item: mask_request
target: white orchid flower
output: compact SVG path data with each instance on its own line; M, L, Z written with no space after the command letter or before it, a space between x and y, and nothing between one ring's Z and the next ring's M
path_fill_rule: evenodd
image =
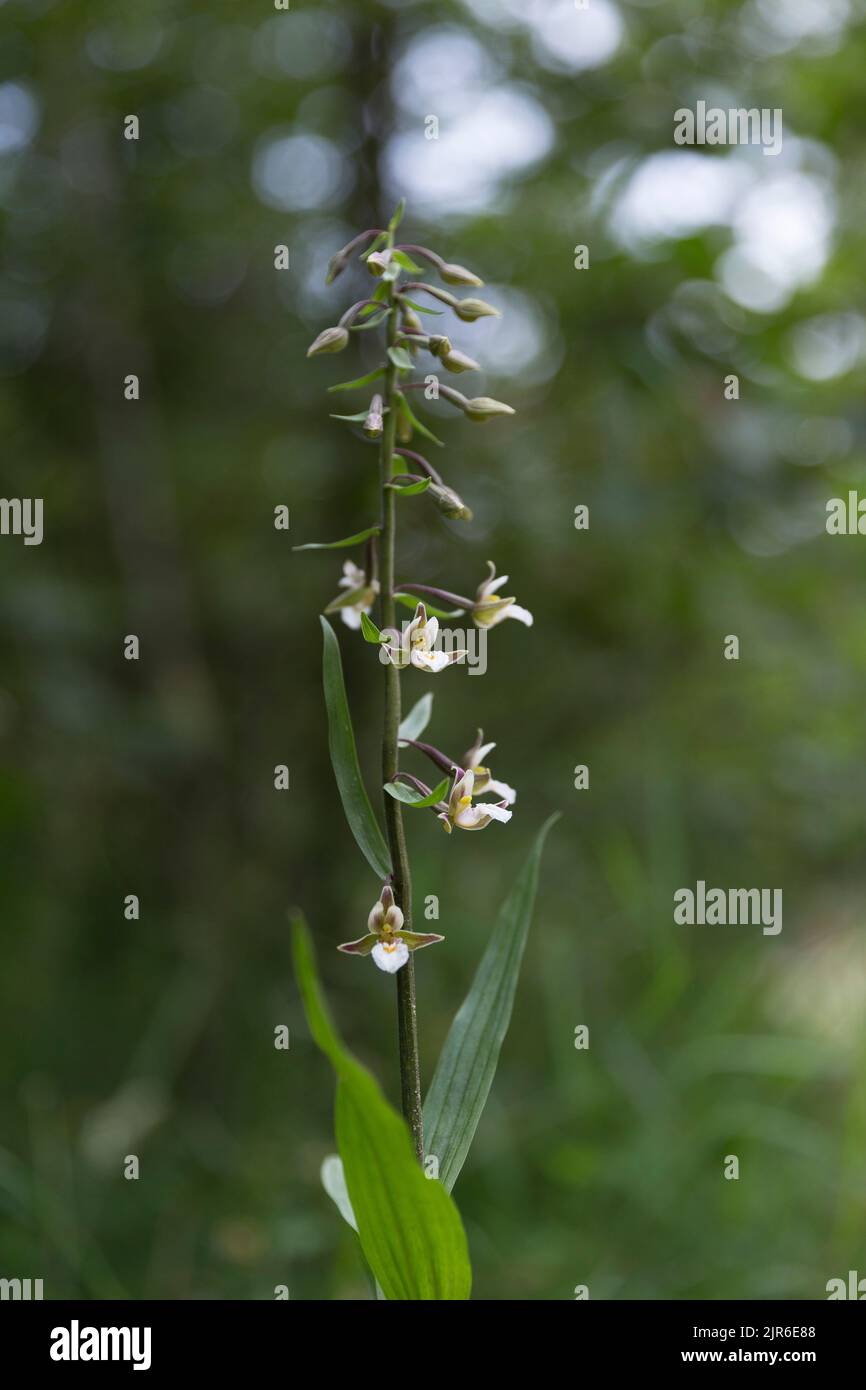
M473 794L477 796L487 793L492 793L500 798L509 806L516 802L517 793L511 786L492 777L490 769L483 763L487 756L496 746L495 742L483 743L483 731L479 728L476 740L472 747L464 756L464 766L474 774Z
M393 664L402 667L410 664L429 673L437 673L466 656L466 650L447 652L433 650L439 631L438 618L427 616L425 604L418 602L413 620L405 628L397 645L386 644L384 648L388 658Z
M347 591L337 596L325 609L326 613L339 611L344 624L355 631L361 627L361 613L370 613L379 590L378 580L373 580L368 583L366 573L351 560L346 560L343 565L343 575L339 582L338 587Z
M472 611L473 620L478 627L492 627L507 618L514 618L528 626L532 626L534 619L530 611L516 604L513 597L499 597L497 591L508 582L507 574L496 578L496 568L493 562L487 561L490 575L478 588Z
M371 955L375 964L386 973L396 973L408 960L410 952L444 940L443 935L416 933L403 930L404 914L394 901L393 890L386 883L379 901L375 903L368 916L368 934L354 941L342 944L338 948L341 952L365 956Z
M471 769L465 770L454 768L454 780L447 805L443 805L438 817L443 823L446 832L450 834L455 827L466 830L477 830L485 828L491 821L508 822L512 816L505 803L481 803L473 806L473 798L475 775Z

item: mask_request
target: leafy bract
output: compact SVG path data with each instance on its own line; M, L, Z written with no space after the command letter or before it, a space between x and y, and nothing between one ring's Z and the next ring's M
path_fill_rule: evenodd
M428 725L432 716L433 692L426 692L415 704L399 725L398 737L401 741L418 739Z
M315 549L329 549L346 548L359 544L380 533L380 526L374 525L354 535L330 542L322 543L308 543L293 547L293 551L299 551Z
M425 794L401 782L391 782L384 784L384 790L394 799L408 806L417 809L431 807L444 800L448 791L449 781L446 777L429 793Z

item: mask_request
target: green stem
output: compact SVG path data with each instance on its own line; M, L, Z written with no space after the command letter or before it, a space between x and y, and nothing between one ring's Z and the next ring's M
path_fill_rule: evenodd
M411 1131L418 1160L423 1163L423 1132L414 965L414 956L410 953L408 961L396 974L399 1052L402 1111ZM396 423L396 392L397 370L389 357L384 381L383 402L386 407L380 457L382 524L380 543L382 628L395 626L394 576L395 570L396 494L384 485L392 478ZM403 912L406 930L412 930L412 903L410 870L400 803L388 795L384 798L386 826L392 862L394 898ZM385 711L382 750L383 782L393 782L398 770L398 731L401 718L400 670L390 662L386 667ZM387 300L391 310L387 322L387 345L392 347L397 340L398 317L391 283Z

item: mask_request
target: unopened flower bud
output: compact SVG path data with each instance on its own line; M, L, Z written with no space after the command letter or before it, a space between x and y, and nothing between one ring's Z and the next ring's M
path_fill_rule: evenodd
M473 359L459 350L448 347L447 351L440 353L440 360L447 370L453 373L461 373L465 371L471 371L480 370L480 365Z
M371 274L378 278L384 275L389 266L392 254L390 250L386 249L385 250L373 252L366 260L366 265Z
M484 282L472 272L464 267L455 264L442 262L438 268L440 276L446 283L454 285L462 285L478 287L482 286Z
M505 403L486 397L479 397L466 400L462 407L464 414L471 420L482 423L493 417L507 415L515 415L514 409Z
M372 398L367 416L362 426L363 433L369 438L376 439L381 437L383 430L383 401L381 396L377 394Z
M441 358L444 354L452 351L452 346L450 340L445 335L430 335L428 341L428 347L430 352L434 355Z
M341 352L349 343L349 331L345 328L337 326L325 329L317 337L307 350L307 357L322 354Z
M431 482L427 490L427 494L435 503L441 512L449 519L471 521L473 514L471 510L463 501L459 494L447 485Z
M404 330L411 333L424 333L424 327L420 318L411 307L404 305L401 312L401 325Z
M326 275L326 282L329 286L344 271L348 263L348 259L343 250L331 257L328 264Z
M500 311L479 298L468 298L456 301L452 307L460 319L467 322L472 322L479 318L487 316L500 316Z
M395 431L397 441L402 445L410 443L413 436L413 429L411 423L400 410L397 414Z

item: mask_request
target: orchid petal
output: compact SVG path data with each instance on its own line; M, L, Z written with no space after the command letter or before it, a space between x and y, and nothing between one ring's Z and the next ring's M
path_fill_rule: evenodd
M371 954L379 939L375 932L353 941L341 944L336 948L341 952L365 956Z
M499 798L504 800L510 805L516 801L517 794L515 790L507 784L496 779L490 778L487 782L483 789L484 793L491 793L496 794Z
M444 936L437 934L432 934L418 933L407 931L401 931L396 933L401 941L407 945L410 951L422 948L428 945L437 943L445 940Z

